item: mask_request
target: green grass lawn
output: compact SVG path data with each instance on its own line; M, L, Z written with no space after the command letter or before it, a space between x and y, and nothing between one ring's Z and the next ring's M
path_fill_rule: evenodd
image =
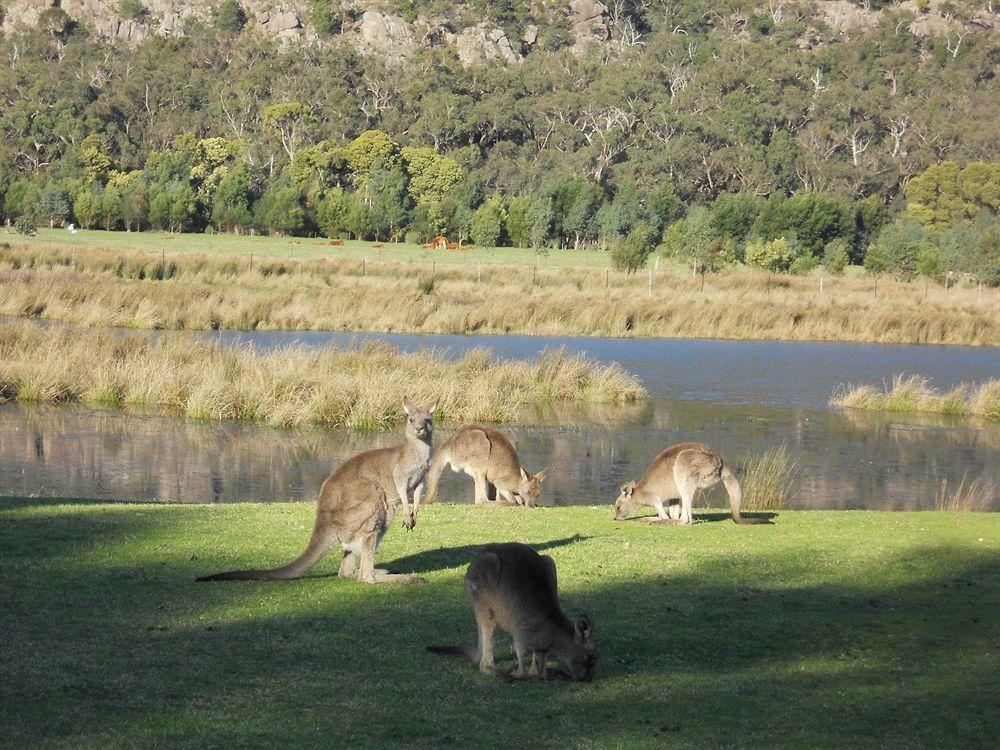
M523 267L539 265L544 268L607 268L609 264L607 253L590 249L559 249L541 253L531 248L480 248L470 251L446 250L428 250L417 244L383 242L384 248L375 248L373 242L346 240L344 246L331 246L327 238L249 236L224 233L218 234L189 233L176 235L151 231L127 233L98 230L79 230L76 234L60 229L39 229L35 237L27 237L0 229L0 241L31 245L56 245L81 249L100 248L126 252L227 254L249 256L252 252L255 258L335 258L366 259L370 262L431 263L461 265L476 264Z
M277 565L291 559L303 549L314 517L312 504L164 506L12 499L0 501L0 730L3 747L583 747L987 747L999 736L1000 528L997 515L967 513L781 512L774 527L740 527L704 511L689 529L611 522L609 507L530 510L437 505L425 508L413 533L393 527L379 552L379 564L429 578L423 586L366 586L334 577L340 555L328 557L304 579L292 582L194 583L194 576L232 567ZM428 643L474 643L474 624L462 592L463 571L479 543L521 540L546 551L556 560L566 612L592 611L601 655L593 684L499 683L480 674L471 663L425 653ZM503 638L498 656L508 666L514 662L509 639Z

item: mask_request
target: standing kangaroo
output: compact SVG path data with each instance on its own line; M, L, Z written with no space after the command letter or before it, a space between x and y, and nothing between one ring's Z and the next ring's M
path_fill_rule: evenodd
M556 566L551 557L541 555L527 545L516 543L486 545L475 557L465 575L465 593L474 610L478 628L478 644L476 648L456 646L426 646L427 650L436 653L464 656L480 664L480 671L495 677L511 679L510 673L494 665L494 636L497 625L512 634L518 663L517 679L528 677L525 660L528 650L533 651L531 669L541 679L548 679L547 653L552 650L569 669L572 678L579 681L592 681L597 658L596 647L592 639L593 621L587 613L580 615L574 625L563 611L558 600Z
M722 480L730 500L732 520L738 524L771 524L769 520L754 518L741 518L740 511L742 493L738 480L716 451L706 445L697 443L682 443L663 450L654 459L638 483L631 480L622 485L615 506L615 520L623 520L641 507L649 505L655 508L658 518L653 521L692 525L691 509L695 493L700 488L709 488ZM669 516L664 507L665 501L669 506Z
M374 567L374 556L381 539L395 517L396 506L401 500L404 513L403 525L407 530L414 528L424 478L430 462L433 429L432 416L437 403L424 410L418 409L405 397L403 405L407 418L405 443L397 446L367 451L350 458L335 469L323 483L319 495L314 529L308 546L299 558L285 566L273 569L232 571L201 577L199 581L222 580L280 580L300 577L320 560L335 544L340 543L345 553L339 572L340 577L355 577L366 583L401 582L424 582L420 577L390 573ZM413 496L412 509L409 500L411 492Z
M548 467L533 475L521 465L515 449L508 438L495 429L475 424L464 426L441 445L435 453L427 475L427 503L433 503L436 499L439 480L444 468L449 465L454 472L463 471L472 477L475 483L474 500L477 505L486 503L492 488L508 502L532 507L539 496L539 486L548 474Z

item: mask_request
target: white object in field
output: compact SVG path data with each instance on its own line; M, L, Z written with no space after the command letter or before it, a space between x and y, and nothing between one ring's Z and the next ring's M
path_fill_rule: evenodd
M75 234L77 231L74 224L72 223L67 227L67 231L72 234Z

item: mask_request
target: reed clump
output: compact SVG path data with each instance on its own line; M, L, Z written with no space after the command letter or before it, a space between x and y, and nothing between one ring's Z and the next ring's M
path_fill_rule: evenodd
M757 453L747 453L740 479L743 496L742 509L751 511L784 510L797 493L801 480L801 471L798 458L792 455L785 443Z
M990 379L977 386L961 384L946 392L942 392L933 387L929 379L918 375L899 375L893 377L892 381L881 388L869 385L850 386L844 385L837 387L829 403L837 407L894 412L924 412L964 416L979 416L995 420L1000 419L1000 379Z
M287 348L262 352L251 347L230 347L180 334L160 334L99 332L16 323L0 327L0 399L52 404L75 402L94 406L155 408L197 419L246 419L278 426L314 424L361 429L385 429L402 418L401 403L405 395L420 403L441 398L440 413L446 420L508 422L516 418L519 408L541 400L620 402L638 400L645 395L640 383L615 365L606 366L558 351L543 354L537 362L495 359L483 350L474 350L457 362L434 350L409 355L381 342L367 342L347 350Z
M996 485L984 475L970 481L965 473L957 484L949 485L948 480L943 478L935 498L934 510L957 512L985 512L993 509L997 501Z
M439 266L427 286L429 263L398 263L356 259L258 260L251 266L247 258L188 254L158 255L95 249L75 252L52 246L0 246L0 315L47 318L85 325L162 329L212 329L341 330L564 335L718 337L745 339L825 340L986 345L999 343L1000 290L937 287L929 290L907 283L880 280L877 297L870 279L828 278L822 294L815 278L788 277L779 283L754 274L713 275L704 281L663 271L654 273L651 293L648 278L597 269L493 267L478 269L476 264Z

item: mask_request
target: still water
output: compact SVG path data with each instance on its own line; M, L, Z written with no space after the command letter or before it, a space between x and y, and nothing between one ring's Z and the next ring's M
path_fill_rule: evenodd
M739 469L748 453L784 443L799 460L803 477L793 507L907 509L932 506L940 488L974 480L993 491L995 509L1000 478L1000 427L983 421L861 413L830 409L825 405L834 387L841 382L878 384L901 371L930 376L940 388L1000 375L1000 350L993 348L763 342L366 334L224 332L212 335L232 343L251 341L256 346L344 346L368 338L386 339L403 349L438 348L457 356L474 346L487 346L501 357L528 357L558 345L603 361L616 361L642 379L652 398L627 406L563 406L525 409L519 424L508 428L529 471L552 466L542 498L552 504L611 503L622 480L639 477L650 459L662 448L681 441L701 441L713 445ZM0 495L203 502L314 500L322 480L336 463L359 450L396 442L394 433L361 434L325 429L277 430L249 424L203 423L162 416L9 405L0 407ZM443 500L471 501L471 480L450 476L442 485ZM439 443L451 432L442 426L436 436Z

